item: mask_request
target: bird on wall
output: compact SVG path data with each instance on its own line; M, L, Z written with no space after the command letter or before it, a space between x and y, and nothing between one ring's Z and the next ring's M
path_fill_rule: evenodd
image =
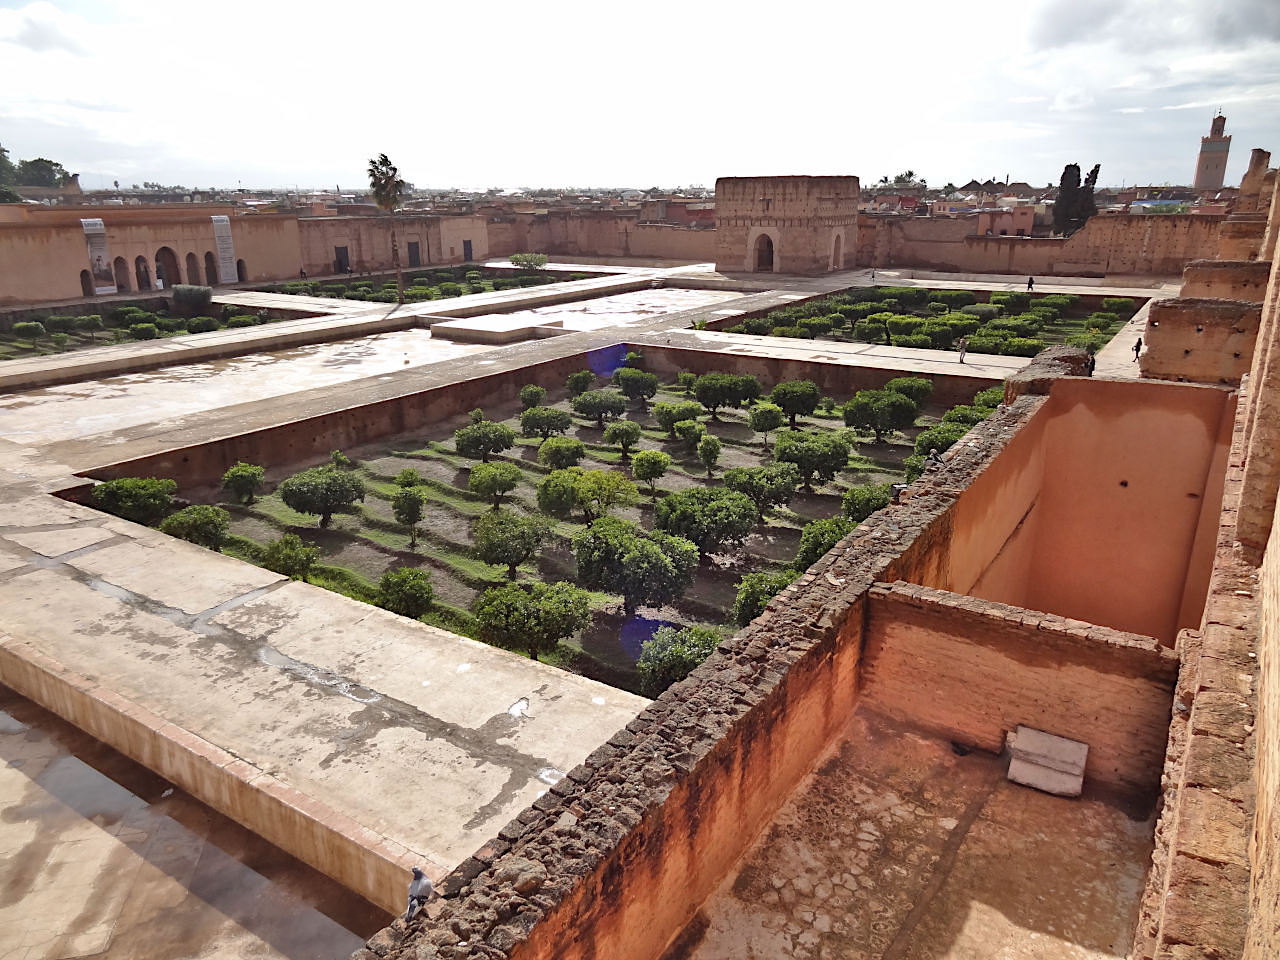
M423 907L433 894L433 886L430 880L419 867L415 865L412 869L413 878L408 887L408 904L404 919L407 923Z

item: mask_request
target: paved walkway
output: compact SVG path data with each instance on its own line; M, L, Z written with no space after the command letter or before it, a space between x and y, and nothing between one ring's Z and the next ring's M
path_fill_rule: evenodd
M677 329L663 335L675 347L693 348L743 356L770 357L799 361L896 370L925 375L959 375L990 378L995 382L1001 381L1029 364L1030 358L976 354L970 353L963 364L959 362L959 354L953 351L894 347L873 344L746 335L720 332ZM656 344L664 342L663 338L651 336L648 341Z
M63 960L89 956L114 960L210 960L250 956L264 960L343 960L388 920L387 915L350 896L345 889L40 707L0 687L0 855L0 956L11 960Z

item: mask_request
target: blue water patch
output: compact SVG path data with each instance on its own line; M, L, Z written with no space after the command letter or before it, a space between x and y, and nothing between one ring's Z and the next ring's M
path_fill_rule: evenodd
M636 615L622 624L619 631L619 643L624 652L633 660L638 660L641 652L641 648L644 642L652 638L659 628L668 626L680 628L681 624Z

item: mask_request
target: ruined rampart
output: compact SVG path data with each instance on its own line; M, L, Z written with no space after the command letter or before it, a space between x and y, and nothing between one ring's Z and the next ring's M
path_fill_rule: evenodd
M1261 304L1245 301L1181 298L1152 302L1143 336L1145 350L1138 362L1143 378L1237 385L1250 368L1261 317Z

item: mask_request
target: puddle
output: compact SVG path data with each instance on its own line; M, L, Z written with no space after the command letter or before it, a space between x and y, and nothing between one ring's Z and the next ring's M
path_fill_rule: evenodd
M186 415L445 361L484 350L485 346L432 339L429 330L414 328L355 339L243 356L24 392L0 398L0 436L21 443L48 443L112 432L141 424L178 419Z

